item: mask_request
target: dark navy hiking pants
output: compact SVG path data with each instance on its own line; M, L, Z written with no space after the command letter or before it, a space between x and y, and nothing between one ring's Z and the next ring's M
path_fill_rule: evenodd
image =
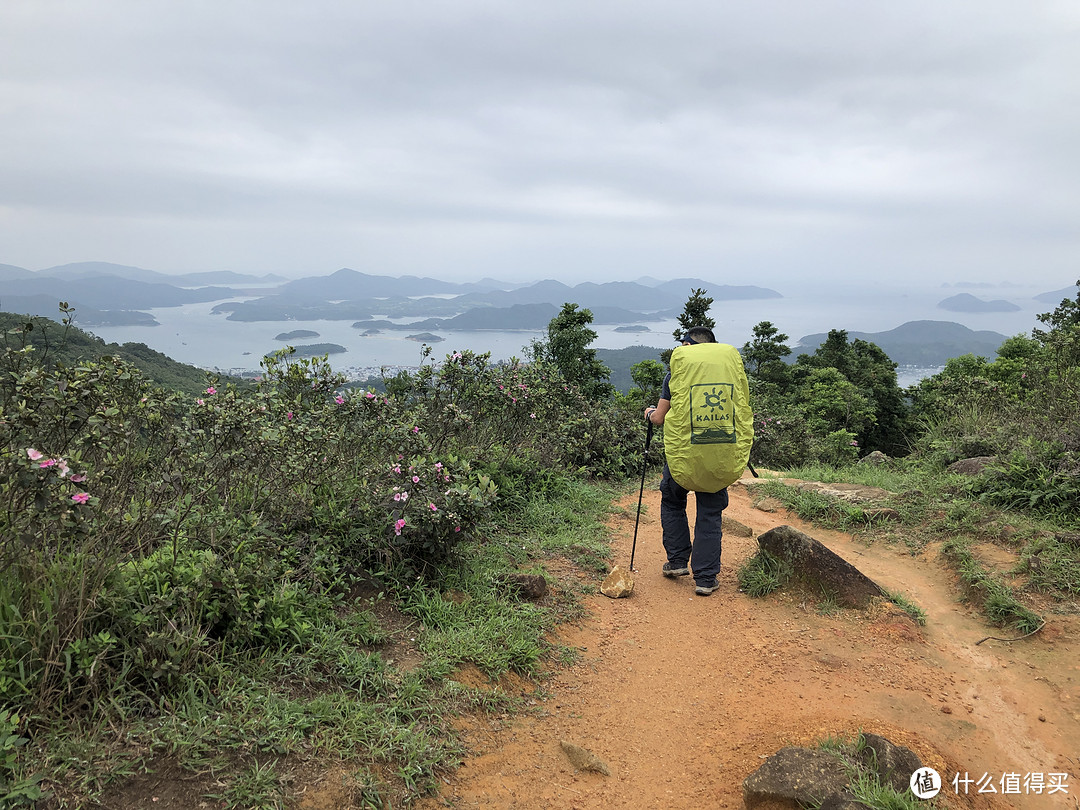
M692 544L686 509L689 491L674 481L665 463L660 487L661 495L661 506L660 513L664 545L669 563L681 567L689 564L697 584L711 585L721 569L722 513L729 503L727 488L714 493L696 492L696 519Z

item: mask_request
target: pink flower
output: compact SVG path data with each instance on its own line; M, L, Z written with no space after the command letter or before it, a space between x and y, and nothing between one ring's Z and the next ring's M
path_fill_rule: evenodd
M40 459L44 456L41 452L33 448L28 448L26 452L29 459L35 461Z
M535 419L537 418L535 413L530 413L530 417L531 419Z
M345 403L345 399L341 396L339 395L335 397L335 403L340 405Z
M402 530L406 524L405 518L401 518L395 522L394 527L395 535L400 536Z
M440 471L438 470L442 470L443 466L441 462L436 462L434 466L435 470Z
M461 527L460 526L456 526L454 530L455 532L459 532L461 531Z
M39 467L43 469L53 467L58 463L55 459L46 459L40 462Z
M90 499L90 495L84 492L80 492L75 494L71 496L71 500L75 502L75 503L84 504Z
M205 404L205 401L201 398L196 398L196 403L201 406Z
M84 474L71 475L70 480L75 483L81 483L87 481L87 476Z
M400 493L401 497L401 501L407 501L408 497L409 497L409 493L406 491L407 492L402 492Z
M211 395L213 395L217 393L215 386L211 386L206 389L206 394Z
M414 475L412 478L413 483L419 483L420 480L419 477Z
M365 395L366 399L370 400L375 398L375 396L371 391L367 391Z
M399 474L401 473L401 469L400 465L395 465L392 469L393 473Z
M394 494L393 499L396 502L400 502L402 498L402 493L399 492Z
M286 419L288 420L292 420L294 416L294 412L290 411L286 413Z
M412 429L413 434L418 434L420 430L418 426L414 426Z
M435 504L433 503L429 503L429 508L432 512L436 512L437 508Z

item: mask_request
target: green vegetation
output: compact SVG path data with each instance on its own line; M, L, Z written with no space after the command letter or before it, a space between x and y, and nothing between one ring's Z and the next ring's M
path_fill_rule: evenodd
M579 310L577 304L565 303L558 315L549 322L546 339L534 340L529 349L529 356L535 361L553 365L567 382L579 386L585 396L595 399L608 399L614 392L614 388L608 381L611 372L596 358L596 350L588 347L598 336L589 326L594 319L589 309Z
M232 807L285 807L292 777L305 763L339 758L368 764L355 778L353 797L372 806L405 801L432 789L436 773L461 755L449 717L465 709L506 711L521 697L448 679L467 666L494 682L512 672L535 677L544 657L566 658L545 639L548 628L580 612L581 587L571 583L539 603L524 602L507 583L508 572L547 573L552 562L603 570L608 553L601 517L616 493L597 480L622 481L639 453L635 424L616 398L590 398L551 363L490 364L489 357L461 351L385 382L386 394L346 388L324 359L299 359L286 351L267 358L259 384L241 388L204 375L196 394L165 390L114 354L56 363L74 349L58 325L28 329L16 320L0 360L0 700L6 708L0 728L0 790L7 806L48 792L60 806L83 806L108 795L118 781L166 759L193 773L198 794ZM41 350L26 338L42 330Z

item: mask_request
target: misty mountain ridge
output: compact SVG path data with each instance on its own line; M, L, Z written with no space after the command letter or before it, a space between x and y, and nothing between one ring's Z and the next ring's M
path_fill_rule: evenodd
M1014 303L1001 299L989 301L975 297L969 293L961 293L938 302L938 308L954 312L976 313L991 312L1015 312L1022 309Z
M849 331L848 340L860 339L877 345L898 365L944 365L947 360L969 353L990 358L994 357L1007 336L989 330L973 330L953 322L920 320L908 322L890 330L874 333ZM826 332L803 336L794 349L807 353L815 351L827 338Z

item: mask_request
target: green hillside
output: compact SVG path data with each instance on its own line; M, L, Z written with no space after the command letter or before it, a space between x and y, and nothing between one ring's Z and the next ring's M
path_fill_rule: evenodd
M149 380L166 389L195 394L204 391L207 385L207 371L178 362L142 343L106 343L101 339L73 326L66 326L51 319L0 312L0 328L6 348L17 349L27 346L33 346L37 361L47 366L59 364L70 366L107 356L117 357L138 368ZM238 383L238 379L228 378Z

